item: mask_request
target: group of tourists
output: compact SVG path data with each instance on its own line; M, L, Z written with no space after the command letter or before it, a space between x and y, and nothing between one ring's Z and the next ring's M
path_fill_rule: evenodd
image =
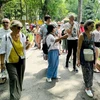
M100 23L95 24L96 28L93 32L94 26L94 21L90 20L86 21L85 23L83 22L79 23L75 21L75 19L74 15L70 15L69 17L69 21L66 23L61 23L59 22L55 24L56 23L51 23L51 16L47 15L44 18L45 23L40 27L39 25L36 25L36 27L32 29L32 31L35 37L35 42L38 48L40 49L45 48L45 51L47 48L47 53L43 53L44 60L48 60L48 64L46 77L46 81L50 83L54 80L51 79L58 79L62 77L58 76L59 56L62 53L60 52L64 53L64 49L63 46L65 46L65 51L66 57L65 68L69 70L69 64L71 56L72 56L73 64L73 71L77 73L78 72L77 65L79 68L80 64L82 68L83 77L85 84L85 91L88 96L93 97L93 94L91 88L92 88L93 80L93 70L96 69L96 63L99 56L98 49L100 46ZM11 23L8 18L4 18L2 21L3 28L0 29L0 62L1 68L0 79L0 83L5 83L7 78L8 77L4 76L7 72L9 77L10 95L10 100L19 100L21 96L22 86L24 76L25 66L25 51L30 48L30 43L28 37L26 40L26 36L21 32L21 30L23 26L21 22L17 20L13 20ZM62 47L60 46L63 45Z
M45 16L46 22L47 23L43 24L40 30L41 34L40 34L43 39L43 45L46 41L48 48L48 54L44 54L45 57L48 61L47 76L46 81L51 83L53 78L57 79L61 77L58 76L58 71L57 73L59 62L59 50L60 40L64 40L64 38L66 42L67 40L67 45L68 52L66 58L65 68L68 69L69 67L69 60L71 56L72 55L73 59L73 70L74 72L78 72L77 66L79 67L81 64L82 68L83 77L85 84L85 91L88 96L93 97L93 93L91 89L93 84L93 72L95 68L96 70L97 61L99 56L98 49L100 46L100 23L97 23L96 26L96 30L93 31L94 27L94 21L92 20L88 20L84 23L85 22L81 22L80 25L75 20L74 14L69 16L69 21L66 23L62 25L60 25L62 32L64 33L62 37L62 35L57 34L57 30L58 32L56 25L52 24L50 24L51 17L49 16ZM58 26L59 28L59 23ZM72 54L73 53L73 56Z

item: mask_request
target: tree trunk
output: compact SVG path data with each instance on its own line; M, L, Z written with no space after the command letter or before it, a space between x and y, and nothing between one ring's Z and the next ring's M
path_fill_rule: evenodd
M44 3L42 10L43 16L46 16L44 15L49 14L47 6L48 6L50 0L45 0Z
M82 6L83 0L78 0L78 15L77 20L79 24L82 20Z
M23 13L22 8L22 0L20 0L20 7L21 19L22 20Z
M27 4L26 0L24 0L26 8L26 20L28 20L28 11Z

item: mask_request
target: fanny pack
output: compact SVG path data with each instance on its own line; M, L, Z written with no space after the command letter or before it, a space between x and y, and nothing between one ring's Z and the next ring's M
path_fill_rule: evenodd
M91 49L84 49L83 52L84 57L85 61L94 61L94 51Z

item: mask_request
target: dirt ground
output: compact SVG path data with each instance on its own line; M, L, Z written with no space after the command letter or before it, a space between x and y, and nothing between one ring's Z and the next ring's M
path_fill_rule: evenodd
M57 80L53 80L53 82L52 83L48 83L47 84L46 79L47 61L44 61L42 57L42 51L34 48L31 49L31 50L27 52L27 56L26 67L25 75L24 79L23 86L22 96L20 100L100 100L100 84L97 77L95 79L95 75L100 76L100 73L95 74L94 76L93 87L92 89L94 96L93 98L88 97L85 92L84 89L84 84L82 76L81 68L79 68L79 72L77 73L73 72L72 69L72 61L71 61L69 70L68 70L64 68L65 64L66 54L64 54L60 55L60 62L59 66L58 73L61 77L61 79ZM9 100L9 93L8 80L5 85L0 85L0 100Z

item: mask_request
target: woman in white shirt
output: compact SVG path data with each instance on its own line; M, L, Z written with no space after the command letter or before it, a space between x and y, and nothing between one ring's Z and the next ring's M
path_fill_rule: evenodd
M47 80L46 78L47 82L52 82L52 78L58 78L57 73L58 66L59 62L59 42L60 40L68 37L68 35L67 34L59 38L55 35L55 31L56 31L55 27L52 25L48 25L47 30L48 30L47 35L46 41L48 48L49 46L48 55L48 63L47 76Z

